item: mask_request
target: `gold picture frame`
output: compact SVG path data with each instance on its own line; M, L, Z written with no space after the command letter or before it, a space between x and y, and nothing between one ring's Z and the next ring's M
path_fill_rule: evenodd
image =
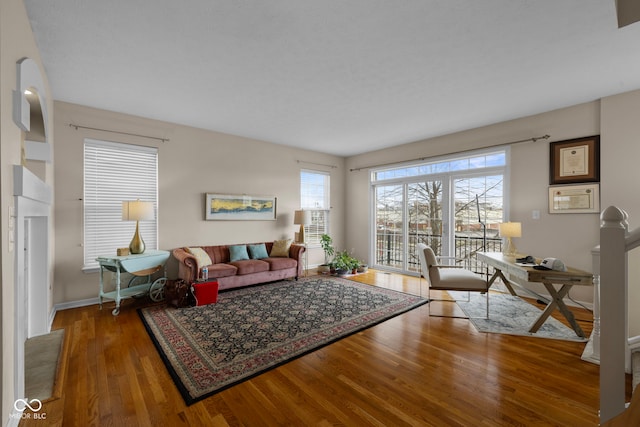
M264 196L223 194L205 193L205 220L276 220L276 216L277 198L273 196Z
M600 182L600 135L587 137L550 143L550 185L595 182Z

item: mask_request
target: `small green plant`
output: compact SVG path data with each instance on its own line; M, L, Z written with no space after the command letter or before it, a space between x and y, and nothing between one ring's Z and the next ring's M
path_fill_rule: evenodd
M334 255L335 251L332 245L333 244L332 239L328 234L322 234L321 236L320 243L324 253L325 264L327 265L331 262L331 257Z
M345 250L344 250L337 253L331 263L332 267L338 270L343 270L350 271L359 267L360 262L356 258L352 256Z

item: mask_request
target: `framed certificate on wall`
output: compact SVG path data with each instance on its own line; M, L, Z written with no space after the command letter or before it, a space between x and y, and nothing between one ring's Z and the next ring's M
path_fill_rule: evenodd
M556 186L549 187L549 213L600 213L600 205L599 184L586 184L584 185L578 185Z
M600 182L600 135L582 138L550 143L550 185L561 184L567 184L589 182Z

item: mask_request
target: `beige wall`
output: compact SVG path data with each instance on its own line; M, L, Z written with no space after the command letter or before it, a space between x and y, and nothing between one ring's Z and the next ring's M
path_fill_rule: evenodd
M633 209L640 211L637 200L624 186L634 180L633 156L627 155L638 150L633 142L637 124L632 118L640 99L639 91L502 123L356 156L346 159L219 133L145 119L59 102L55 103L56 158L64 159L62 167L56 168L56 271L54 303L69 302L96 297L97 274L81 274L82 260L81 208L82 186L82 140L86 137L160 147L159 245L166 250L181 245L265 240L289 236L295 231L291 215L299 203L299 169L306 168L331 171L332 233L337 247L352 250L358 257L369 260L370 226L368 169L350 171L350 169L440 155L549 134L549 140L512 145L510 152L509 219L523 223L523 236L515 241L520 251L541 256L555 256L578 268L591 270L591 250L599 241L599 216L595 214L548 214L549 142L602 133L602 205L617 204L625 209L633 216ZM278 220L274 222L216 222L203 220L203 194L207 192L273 194L278 197ZM70 123L81 125L170 138L169 142L163 143L143 138L71 128ZM575 300L592 302L592 290L575 288L570 294ZM311 250L310 265L322 262L321 250ZM297 160L339 166L334 168L301 163ZM532 210L540 211L541 219L532 219ZM543 288L532 284L531 288L542 293Z
M300 206L300 170L304 168L331 172L331 229L338 245L342 244L344 208L344 162L342 158L215 132L151 120L60 102L55 102L55 131L58 143L55 147L55 157L62 160L56 170L55 206L56 254L54 303L65 303L96 297L98 290L98 273L82 274L83 253L82 244L83 144L84 137L142 145L159 147L159 247L164 250L186 245L246 243L292 237L298 226L293 226L293 211ZM240 194L273 195L277 196L277 221L204 221L204 194L208 192ZM96 128L168 138L169 142L112 133L71 128L69 123ZM313 248L310 252L309 264L322 262L322 250ZM303 162L317 163L326 166L320 166ZM121 244L128 246L128 241Z
M600 134L600 102L592 102L538 115L515 120L352 157L347 159L346 170L361 167L442 155L463 150L475 149L549 134L551 139L513 145L510 151L509 216L511 220L522 222L523 236L514 241L520 252L545 257L559 257L572 266L591 271L591 250L599 241L599 216L595 214L548 214L549 161L549 142ZM348 246L361 256L369 255L370 226L369 199L369 172L365 170L348 172L346 238ZM571 291L572 298L583 301L593 302L592 288L575 289ZM532 220L532 210L539 210L541 215L539 220ZM532 284L530 288L542 293L545 288Z
M1 282L2 377L2 424L6 423L13 408L14 401L18 396L14 396L14 375L18 366L23 364L23 360L15 360L14 356L15 344L14 339L15 319L14 270L15 256L13 245L9 243L9 209L14 207L12 167L21 163L21 145L24 134L13 121L12 91L17 87L16 64L21 58L28 57L36 61L39 65L47 87L46 77L22 0L2 0L0 4L0 196L0 232ZM52 185L53 171L46 167L44 174L48 183ZM53 111L50 93L47 89L48 110ZM54 143L51 135L49 142ZM51 113L48 120L51 124Z
M636 229L640 227L640 198L638 192L637 184L640 180L640 171L638 164L640 157L640 91L634 91L602 99L602 135L603 139L602 162L602 199L603 209L612 205L618 206L629 214L629 229ZM640 336L640 313L637 309L640 298L640 249L635 249L629 253L629 332L629 336ZM603 283L603 291L606 289Z

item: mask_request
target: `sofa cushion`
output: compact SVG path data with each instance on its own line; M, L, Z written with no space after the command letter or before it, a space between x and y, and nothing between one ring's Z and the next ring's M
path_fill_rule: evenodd
M269 263L262 260L241 260L229 263L237 268L237 275L242 275L262 272L269 271Z
M268 258L263 260L270 264L270 271L282 270L290 268L294 268L297 266L297 262L295 259L289 258L275 257L277 258Z
M268 258L268 253L266 247L264 243L260 243L262 244L256 244L248 245L248 249L250 254L251 259L261 259Z
M274 241L270 254L270 257L288 257L291 244L291 239L287 239L283 240L278 240Z
M193 255L196 260L198 270L200 270L204 267L212 264L212 261L208 254L205 251L205 250L199 247L186 247L186 251L192 255Z
M232 276L236 275L238 270L236 266L228 264L222 263L219 263L208 266L208 276L210 279L217 278Z
M249 258L246 245L232 245L234 246L229 246L230 260L231 262L243 260L248 260Z
M214 264L217 263L226 263L230 261L229 256L229 248L225 245L218 245L216 246L208 246L203 248L210 256Z

